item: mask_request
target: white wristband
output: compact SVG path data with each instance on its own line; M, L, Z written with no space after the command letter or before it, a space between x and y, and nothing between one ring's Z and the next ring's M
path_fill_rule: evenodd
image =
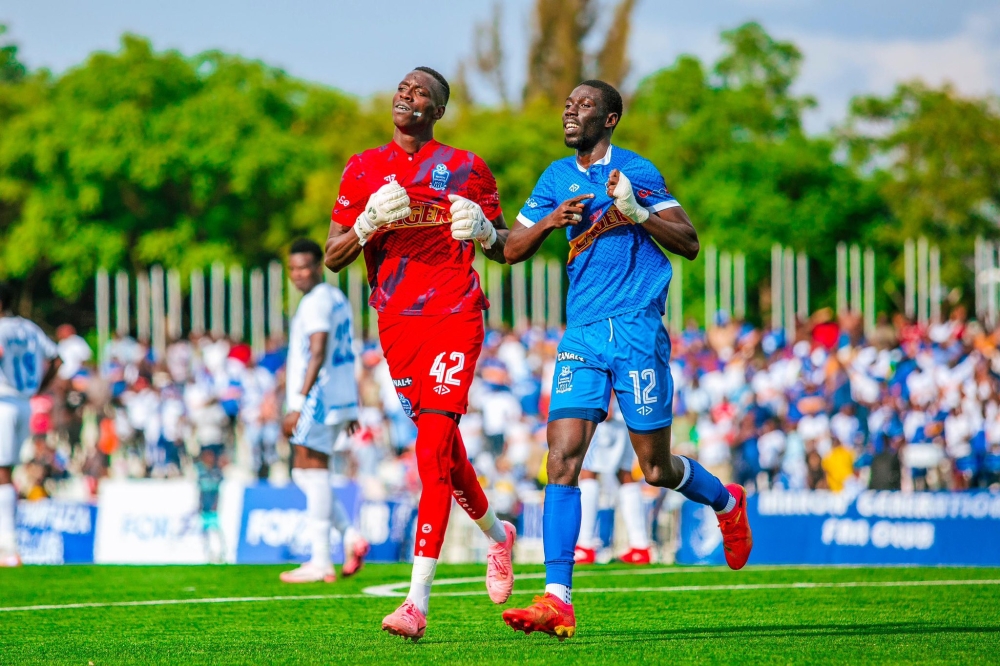
M287 398L287 412L301 412L305 405L306 400L306 396L301 394L295 394Z
M483 248L487 250L491 249L493 245L497 240L497 233L495 228L491 223L490 228L490 234L488 240L481 240L480 242Z

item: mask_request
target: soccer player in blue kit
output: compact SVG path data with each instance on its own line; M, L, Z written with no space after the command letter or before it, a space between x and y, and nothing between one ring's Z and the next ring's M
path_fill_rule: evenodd
M581 508L578 480L582 463L596 426L606 418L612 389L615 393L644 477L650 485L675 489L693 501L711 506L718 515L728 565L735 570L745 566L753 543L745 512L745 490L737 484L726 486L694 460L670 453L673 387L669 366L670 340L661 320L673 268L660 247L692 261L698 254L699 242L693 225L652 163L632 152L610 144L624 107L619 92L603 81L589 80L577 86L566 100L562 118L565 144L577 153L552 163L540 178L509 235L504 253L509 264L532 257L552 230L565 228L570 247L568 261L567 330L558 348L547 432L549 450L543 516L543 535L546 571L545 594L527 608L504 611L503 620L516 631L543 632L563 639L574 636L576 624L571 597L574 550L580 530Z

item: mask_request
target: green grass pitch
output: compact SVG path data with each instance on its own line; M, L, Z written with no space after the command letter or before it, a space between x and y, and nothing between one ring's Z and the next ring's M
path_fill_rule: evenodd
M331 584L283 585L276 576L287 566L141 567L84 566L34 567L0 571L0 664L243 663L475 664L670 663L1000 663L1000 568L754 568L736 572L714 568L596 566L579 568L574 599L578 624L577 636L564 642L547 636L515 634L499 618L502 608L529 603L542 586L540 566L519 566L514 597L501 608L488 602L481 580L483 565L439 566L426 637L415 645L380 631L380 619L400 602L401 597L377 596L365 588L382 585L381 594L406 593L409 565L369 565L355 578Z

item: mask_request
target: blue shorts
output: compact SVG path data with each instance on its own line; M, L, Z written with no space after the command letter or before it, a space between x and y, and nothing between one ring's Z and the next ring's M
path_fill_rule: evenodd
M612 390L616 393L620 410L629 430L641 434L657 431L672 424L673 382L669 366L671 350L670 341L657 306L652 304L646 311L624 314L582 326L567 329L559 345L551 394L549 420L576 418L600 423L606 418Z

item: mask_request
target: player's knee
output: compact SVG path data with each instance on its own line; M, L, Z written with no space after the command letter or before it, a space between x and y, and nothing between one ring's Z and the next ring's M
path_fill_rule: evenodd
M646 466L641 465L645 480L648 484L657 487L674 489L680 484L681 478L669 464L666 465L653 464Z
M549 483L564 485L575 485L578 480L583 458L583 454L573 451L567 451L559 447L552 447L549 451L547 462L547 473Z

